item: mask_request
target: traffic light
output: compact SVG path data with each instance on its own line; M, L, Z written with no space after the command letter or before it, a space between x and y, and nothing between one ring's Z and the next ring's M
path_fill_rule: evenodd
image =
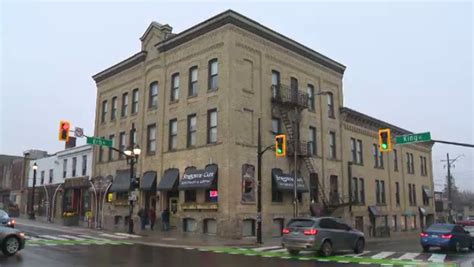
M69 141L69 137L70 123L67 121L60 121L59 134L59 141L64 141L68 142Z
M286 155L286 135L277 135L275 138L275 149L276 157L285 157Z
M385 128L387 129L379 129L379 139L380 151L383 152L388 152L392 150L391 137L391 132L389 128Z

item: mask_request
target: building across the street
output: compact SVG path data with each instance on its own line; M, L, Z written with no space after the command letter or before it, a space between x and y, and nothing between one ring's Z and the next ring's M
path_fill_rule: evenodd
M171 213L171 225L179 231L238 238L255 236L257 220L262 218L264 237L279 236L283 227L293 215L293 180L297 177L297 205L299 216L331 214L343 218L355 227L371 235L382 236L394 231L417 231L434 220L431 143L397 146L389 153L379 153L377 129L389 127L397 135L410 134L407 130L344 107L342 82L345 66L230 9L180 33L173 33L171 26L152 22L141 38L141 51L93 76L97 86L95 136L112 140L115 148L122 150L140 145L141 150L134 172L140 179L140 193L132 218L138 222L136 212L139 208L154 209L158 214L168 207ZM96 180L112 181L104 212L104 227L111 229L126 229L128 223L130 172L126 157L111 149L95 146L94 151L93 175ZM257 215L257 139L260 119L263 148L273 144L276 134L285 133L288 138L288 157L276 158L271 148L264 154L262 162L262 215Z

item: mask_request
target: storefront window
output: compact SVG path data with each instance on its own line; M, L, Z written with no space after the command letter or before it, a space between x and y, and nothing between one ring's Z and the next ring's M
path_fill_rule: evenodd
M91 210L90 203L90 191L86 190L84 190L83 193L83 205L82 214L80 215L84 216L86 212Z
M254 181L255 168L253 165L247 164L243 164L242 169L242 202L255 202L255 179Z

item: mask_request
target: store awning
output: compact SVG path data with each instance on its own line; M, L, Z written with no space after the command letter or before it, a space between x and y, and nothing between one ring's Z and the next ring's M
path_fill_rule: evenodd
M294 188L294 175L282 173L284 172L280 169L272 169L272 179L275 186L278 191L292 191ZM303 178L298 176L297 181L297 191L302 193L304 192L308 192L308 190L305 183Z
M109 190L109 192L113 192L117 193L121 192L125 192L129 191L130 185L130 172L127 170L119 170L116 175Z
M427 187L423 186L423 191L426 195L428 198L432 198L432 194L430 189L428 188L430 187Z
M148 171L144 173L142 180L140 184L140 189L143 191L147 191L156 192L156 181L157 173L154 171Z
M68 178L64 180L63 187L65 189L71 189L86 188L90 186L90 183L88 178L86 177L78 177L76 178Z
M420 207L419 210L420 214L424 216L426 216L426 210L425 209Z
M217 179L218 171L218 166L215 164L207 165L205 169L187 168L179 184L179 190L198 189L205 189L210 188L213 184L215 179Z
M164 173L163 177L161 178L160 182L157 187L157 190L162 191L170 191L176 188L177 183L179 175L179 170L175 168L171 168L173 169L167 169Z
M369 213L373 216L375 217L380 216L384 216L383 212L381 211L379 207L375 206L368 206Z

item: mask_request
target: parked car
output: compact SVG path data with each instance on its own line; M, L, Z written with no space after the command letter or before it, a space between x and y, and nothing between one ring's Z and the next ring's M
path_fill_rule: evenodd
M10 217L6 211L0 209L0 224L4 226L14 228L16 223L14 219L10 218Z
M468 216L467 219L469 221L474 221L474 216Z
M7 256L11 256L17 253L17 252L25 247L25 237L24 233L20 232L19 230L10 228L8 227L0 226L0 249L2 250L3 254Z
M459 252L463 248L472 248L472 239L469 233L462 226L453 224L434 224L420 234L420 242L422 247L425 252L429 250L432 247L438 247L444 249L450 249L454 251Z
M282 246L287 249L290 255L298 255L300 251L314 251L323 256L328 256L332 255L334 251L341 250L352 250L358 254L363 252L365 245L365 238L363 233L352 228L341 220L333 217L307 217L303 218L295 218L291 219L283 230Z
M471 249L474 250L474 221L460 221L456 223L460 225L467 231L468 231L471 237Z

